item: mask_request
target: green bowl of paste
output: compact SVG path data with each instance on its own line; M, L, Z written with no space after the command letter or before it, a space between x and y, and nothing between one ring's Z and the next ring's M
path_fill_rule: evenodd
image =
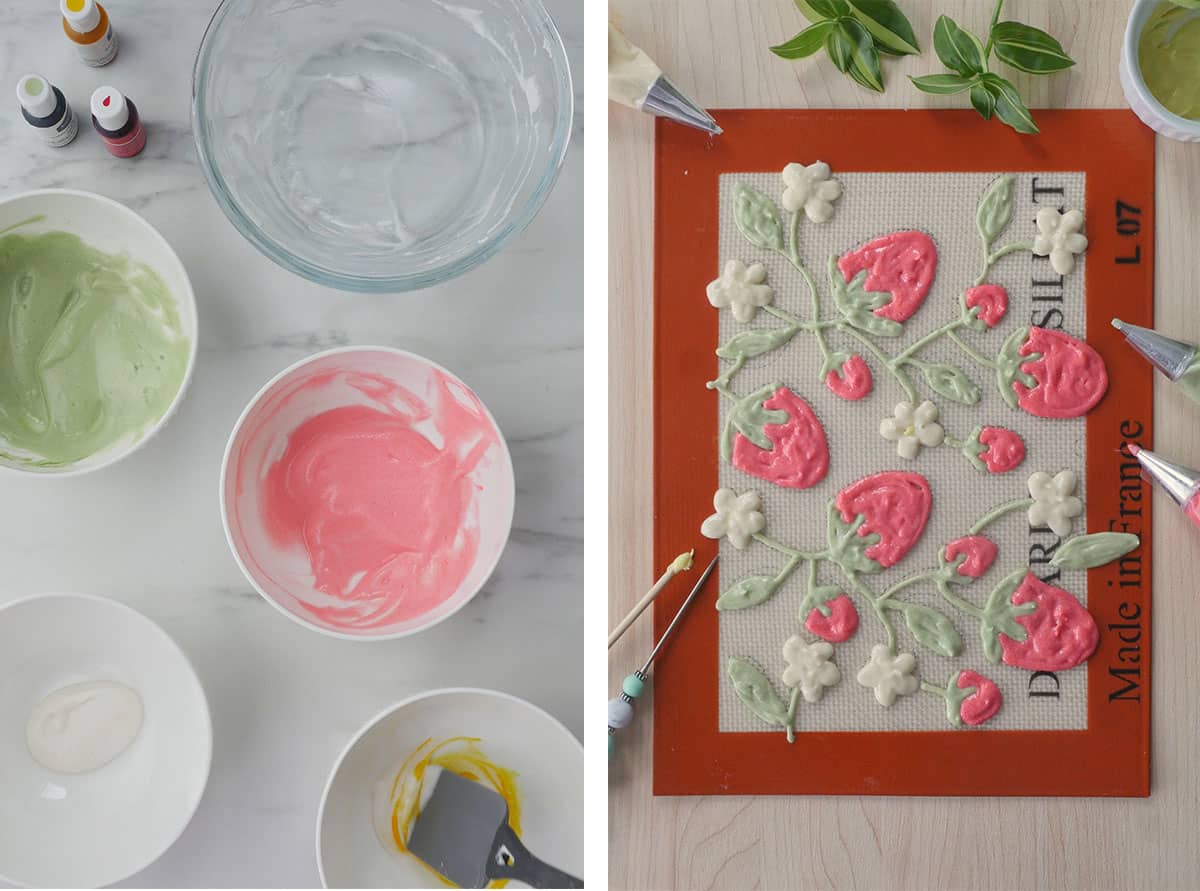
M131 453L160 429L178 406L191 375L196 355L196 305L186 270L166 240L140 216L116 201L89 192L40 189L0 201L0 467L26 473L61 476L97 470Z

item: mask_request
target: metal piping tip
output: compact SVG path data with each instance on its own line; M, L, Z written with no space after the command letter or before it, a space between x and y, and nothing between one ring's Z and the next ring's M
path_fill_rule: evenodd
M1196 492L1200 482L1200 471L1195 470L1169 461L1151 451L1131 446L1129 450L1140 464L1146 476L1170 495L1177 504L1185 506Z
M707 132L714 135L722 134L722 129L709 114L678 90L665 74L659 76L651 86L642 104L643 110Z
M1178 379L1188 368L1196 357L1197 346L1167 337L1151 329L1127 323L1114 318L1111 325L1123 334L1130 345L1173 381Z

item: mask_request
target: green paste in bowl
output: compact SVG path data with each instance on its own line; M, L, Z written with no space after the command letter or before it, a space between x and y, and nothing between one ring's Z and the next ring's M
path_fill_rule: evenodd
M1150 16L1141 33L1138 46L1138 63L1146 86L1158 101L1170 112L1191 120L1200 120L1200 13L1168 3L1161 3Z
M123 440L137 439L164 416L182 385L189 361L190 343L181 326L177 302L160 277L148 267L122 255L107 254L90 246L74 234L56 231L37 234L8 233L0 241L0 457L20 464L64 467L96 454Z

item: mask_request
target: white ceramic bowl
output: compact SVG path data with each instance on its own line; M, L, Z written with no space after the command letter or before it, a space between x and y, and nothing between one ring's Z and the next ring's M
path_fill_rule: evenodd
M420 356L393 348L365 346L333 349L299 361L270 380L250 402L235 426L226 449L220 484L221 510L228 542L243 572L260 594L291 619L327 635L354 640L396 639L428 628L452 616L476 595L494 571L509 537L515 502L515 483L510 453L493 417L482 407L482 413L496 433L496 444L488 449L470 476L478 487L478 544L475 561L455 592L447 600L417 616L372 627L353 627L329 621L309 608L310 604L344 605L316 589L311 563L303 548L282 548L272 540L263 522L259 481L285 451L289 437L296 427L316 414L342 406L360 404L379 406L347 382L348 376L367 374L379 376L424 400L431 399L438 376L444 376L458 400L477 399L467 385L449 371Z
M371 720L353 737L337 761L324 791L318 815L316 839L318 865L323 885L332 888L428 888L436 883L427 869L413 858L385 850L377 838L372 824L372 797L375 784L427 738L442 739L464 735L480 739L479 745L494 763L516 771L522 814L522 840L534 855L574 875L583 875L583 748L577 739L557 720L530 703L507 694L482 689L456 688L424 692L394 705Z
M132 608L102 597L74 594L52 594L25 598L0 608L0 879L19 885L49 887L97 887L120 881L152 863L174 843L192 818L206 786L211 761L212 731L206 696L187 657L162 629ZM113 761L90 774L62 775L43 768L29 754L25 736L28 715L45 696L61 687L90 680L113 680L127 685L141 695L145 719L137 739Z
M197 351L197 314L194 294L185 268L166 240L146 220L123 204L94 193L63 189L46 189L22 193L0 201L0 231L37 216L45 218L22 226L17 231L24 233L63 231L75 234L91 246L108 253L123 253L153 269L162 279L176 301L181 325L191 344L186 370L178 390L165 413L148 428L70 465L45 467L0 458L0 470L15 470L26 474L59 477L81 474L105 467L131 454L161 429L178 408L191 379Z
M1120 63L1120 79L1127 100L1131 108L1143 122L1159 133L1174 140L1187 142L1200 141L1200 122L1187 119L1168 110L1157 100L1145 84L1138 60L1138 44L1143 29L1150 16L1160 4L1161 0L1135 0L1126 27Z

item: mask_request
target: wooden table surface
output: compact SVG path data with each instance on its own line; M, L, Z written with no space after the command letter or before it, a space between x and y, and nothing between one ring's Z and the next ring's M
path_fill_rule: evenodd
M610 779L610 885L614 888L1200 888L1200 777L1200 646L1196 579L1200 577L1200 532L1188 526L1161 493L1155 499L1152 796L1147 800L749 797L659 798L651 797L651 691L639 705L638 721L621 736ZM881 96L863 91L836 72L823 56L794 63L777 59L766 49L799 31L804 21L790 0L611 0L610 15L632 41L646 49L682 90L707 107L891 107L964 105L964 97L932 97L917 92L903 76L938 70L930 39L936 14L945 13L978 32L986 31L992 0L900 0L926 52L922 57L884 62L889 92ZM651 567L651 353L653 122L650 116L610 104L609 128L610 374L610 619L615 624L663 567ZM1017 84L1031 107L1125 107L1116 66L1131 0L1008 0L1004 16L1041 27L1056 35L1078 64L1069 72L1045 78L1017 77ZM1200 342L1200 147L1160 139L1157 145L1156 326L1178 337ZM1156 448L1200 467L1200 409L1158 377L1155 396ZM652 640L647 616L610 651L610 689L644 657Z

